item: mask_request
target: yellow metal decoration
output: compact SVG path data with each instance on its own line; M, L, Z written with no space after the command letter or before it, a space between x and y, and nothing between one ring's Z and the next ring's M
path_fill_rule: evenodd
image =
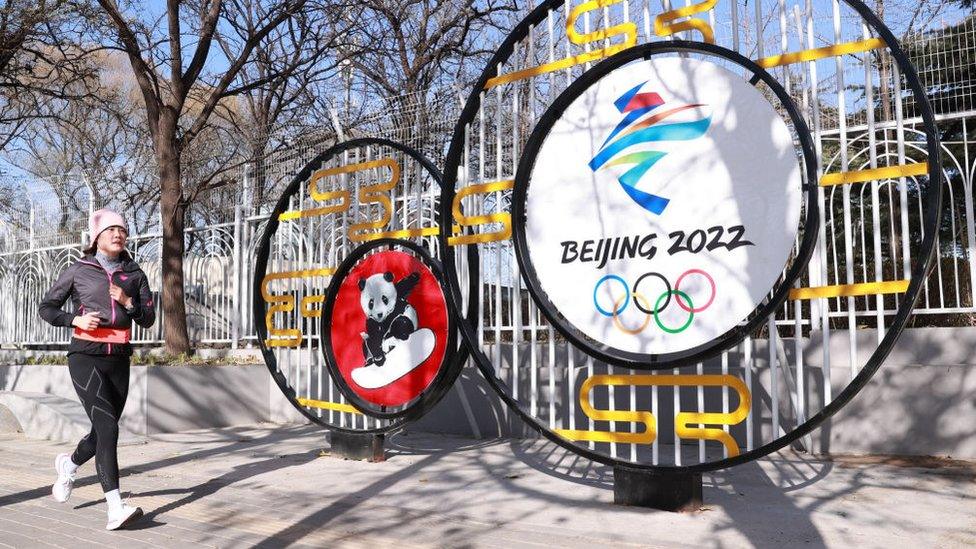
M277 328L274 324L274 314L279 313L290 313L294 311L296 300L295 295L276 295L271 293L269 286L271 281L296 278L327 277L334 273L335 268L314 269L269 273L263 278L261 287L262 296L266 303L271 304L265 316L266 327L270 337L265 340L265 345L269 347L299 347L303 340L301 330L297 328ZM321 309L312 309L312 304L324 302L324 295L312 295L303 297L301 313L302 317L321 317Z
M320 294L319 295L305 296L301 302L301 311L303 317L314 318L320 318L322 313L321 308L312 308L316 305L321 305L325 300L325 296Z
M655 33L659 36L669 36L678 32L694 30L700 32L704 42L714 43L714 31L707 21L691 16L709 11L717 4L717 0L706 0L706 1L667 11L657 16L654 21ZM685 17L689 19L674 24L674 21Z
M328 191L324 192L319 189L319 185L322 179L332 176L360 171L376 166L367 166L376 163L368 162L366 163L354 164L333 168L316 170L310 177L308 187L311 198L316 201L323 202L338 199L340 203L327 206L314 208L306 210L290 210L279 215L279 221L288 221L305 217L311 217L344 212L349 208L350 200L350 194L349 190Z
M856 53L864 52L885 47L885 43L880 38L873 38L863 40L837 44L830 46L787 53L766 57L756 61L760 67L767 68L796 63L816 60L824 58Z
M326 177L359 172L374 168L388 167L392 171L389 180L376 184L361 187L358 192L359 204L379 203L381 213L379 219L365 221L351 225L349 229L349 239L353 242L364 242L382 238L411 238L439 235L439 227L429 227L379 232L374 231L385 226L390 222L392 215L392 205L389 193L400 180L401 166L392 157L378 160L341 166L335 168L316 170L309 179L309 191L312 198L317 201L339 200L336 204L303 210L290 210L279 215L279 221L289 221L297 219L346 212L350 206L350 192L346 190L330 191L324 192L319 190L319 182Z
M381 213L379 219L370 220L352 224L349 228L348 233L349 239L353 242L360 242L381 237L375 230L385 227L389 224L392 216L392 204L389 193L400 181L401 169L400 164L391 158L377 160L342 167L343 173L357 172L375 168L386 167L391 170L390 178L385 181L371 185L360 186L357 197L359 205L372 204L379 204Z
M724 445L730 457L740 453L737 443L729 433L720 428L708 427L703 425L734 425L743 421L748 415L751 408L751 394L743 381L735 376L724 374L720 375L595 375L585 380L580 388L579 401L581 410L594 421L632 422L644 425L644 432L625 432L555 429L555 433L569 440L615 443L644 444L653 444L657 434L656 419L650 411L636 411L596 410L589 401L592 388L599 385L616 386L708 386L729 387L735 390L739 397L738 407L730 413L694 412L679 412L675 417L675 432L679 438L718 441Z
M302 398L297 398L296 400L300 405L308 407L317 408L341 412L361 415L362 413L351 405L325 401Z
M355 242L362 242L374 240L381 238L396 238L400 239L421 237L430 236L437 236L440 232L439 227L427 227L423 228L408 229L371 233L360 234L354 238L352 234L349 239Z
M485 89L569 68L578 65L595 61L608 57L635 45L637 40L637 26L632 22L626 22L585 34L579 34L576 30L576 21L585 13L604 8L617 3L622 0L591 0L574 7L566 20L566 31L569 41L575 45L582 46L610 39L617 36L623 36L622 42L536 66L496 76L486 82Z
M342 190L323 193L319 193L319 200L325 201L328 200L338 199L339 203L331 205L303 210L291 210L283 212L279 216L279 221L291 221L296 219L327 215L335 213L340 213L349 209L349 203L350 193L346 190ZM314 190L311 194L315 195Z
M902 293L907 291L909 284L909 280L899 280L895 281L889 281L813 287L795 288L790 291L789 300L807 300L821 298L844 297L851 297L883 294Z
M448 239L448 244L452 246L499 241L511 238L512 232L511 214L507 212L477 215L464 215L461 210L461 202L464 198L477 194L484 194L512 189L514 185L513 179L468 186L462 189L455 195L452 205L453 219L458 223L454 227L455 234L461 232L465 226L500 223L503 227L497 231L485 233L466 234L458 234Z
M878 180L894 179L895 178L927 175L929 166L927 162L887 167L825 174L821 177L820 186L831 186Z

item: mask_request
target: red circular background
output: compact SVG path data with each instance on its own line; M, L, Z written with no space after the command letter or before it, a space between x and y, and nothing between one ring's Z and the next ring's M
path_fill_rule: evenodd
M385 251L371 255L353 268L342 282L333 307L331 321L331 346L338 370L349 387L364 400L381 406L399 406L409 403L424 391L436 377L443 361L448 339L448 320L447 305L442 288L429 268L415 256L401 251ZM435 346L429 357L422 363L404 376L381 388L366 389L356 384L352 379L351 372L365 363L361 333L366 330L366 316L360 303L359 281L376 273L392 272L395 283L414 272L420 273L420 280L407 297L407 301L416 311L418 319L417 328L427 328L433 331L435 338Z

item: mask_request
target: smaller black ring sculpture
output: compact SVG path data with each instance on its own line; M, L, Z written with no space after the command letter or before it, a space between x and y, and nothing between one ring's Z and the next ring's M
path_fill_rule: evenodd
M297 400L297 395L285 376L278 368L278 361L273 351L265 343L269 333L264 322L268 305L262 296L262 282L267 270L271 248L271 240L280 225L279 216L288 209L289 199L299 191L302 183L309 180L313 173L330 161L345 152L358 147L383 146L399 151L420 164L430 175L437 185L441 185L442 175L439 169L428 159L415 149L390 140L379 138L359 138L336 144L309 161L292 179L277 201L261 236L257 250L252 283L252 312L258 344L271 377L294 408L311 422L333 431L355 434L370 434L389 433L397 430L426 410L417 410L417 414L404 415L393 419L387 425L361 429L351 428L333 424L311 412ZM447 369L458 373L468 356L466 345L456 345L456 349L449 349L453 363ZM473 274L469 290L473 292L478 279L478 266L475 260L477 251L472 248L467 255ZM427 399L428 407L433 405L446 393L446 389ZM443 382L446 388L454 382L452 378Z

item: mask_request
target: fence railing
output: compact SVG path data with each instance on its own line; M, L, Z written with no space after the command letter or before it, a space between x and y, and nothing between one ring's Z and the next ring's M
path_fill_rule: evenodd
M184 268L187 321L190 338L197 345L247 346L255 343L254 322L250 315L254 257L267 215L247 216L239 205L231 222L193 228L186 230ZM948 315L946 322L952 324L952 316L976 313L973 296L976 289L976 225L973 182L976 177L976 143L967 138L976 119L963 119L959 139L942 142L945 207L939 245L939 259L932 270L917 310L919 314ZM0 254L0 344L20 347L66 345L70 337L69 331L49 326L37 316L37 308L44 294L68 265L81 256L82 234L71 243L43 243ZM843 255L845 233L850 233L855 260L854 281L873 281L873 263L880 254L885 265L900 264L899 198L893 185L880 185L879 201L865 199L849 213L849 224L845 224L833 192L824 193L826 253ZM129 248L148 276L157 298L161 285L161 234L132 235ZM895 313L897 305L893 296L882 302L883 310L871 298L834 299L829 302L828 317L842 319L848 316L852 305L855 318ZM884 159L886 149L895 138L884 127L876 129L875 152L869 150L867 136L853 133L848 139L850 165L870 157ZM132 341L143 344L163 343L163 314L160 307L156 325L149 329L134 328ZM492 247L492 257L485 259L487 265L506 265L514 262L512 246ZM913 227L918 221L918 192L912 192L914 181L908 193L910 238L922 238ZM844 273L831 271L827 273L829 283L845 283ZM512 288L491 288L486 291L511 294ZM876 229L882 236L877 242L872 239ZM784 320L791 316L788 310L782 311ZM522 301L530 299L520 291ZM844 262L832 261L834 267Z
M188 330L192 341L198 345L224 344L236 347L240 341L253 337L253 325L248 319L249 304L247 300L255 243L265 216L246 218L238 213L233 222L188 229L185 238L186 252L184 261L185 291ZM69 265L82 255L83 242L79 239L73 243L0 253L0 337L0 344L24 347L67 344L71 334L66 330L49 326L37 314L38 306L46 291ZM159 306L162 277L160 233L130 236L128 248L149 279L157 307L157 323L148 330L134 326L132 338L135 343L158 344L163 342L163 309Z
M976 18L968 18L953 28L906 37L903 46L916 63L934 104L942 133L942 160L945 209L939 235L939 254L916 311L930 316L931 322L952 324L964 315L976 314L976 224L974 190L976 175L976 108L972 101L972 46L976 32ZM250 313L254 255L266 218L250 199L256 180L268 185L265 201L272 204L295 172L331 142L325 138L273 153L257 166L242 167L238 188L225 189L221 205L232 204L232 215L221 216L224 222L187 229L184 266L187 324L194 345L253 345L256 331ZM823 273L825 285L874 281L874 265L905 265L912 259L900 256L908 239L921 240L919 187L925 180L912 180L903 197L894 182L880 182L875 198L869 185L851 186L851 191L862 196L847 200L838 186L825 192L822 205L825 254L829 254L831 269ZM0 222L0 346L65 345L69 340L69 331L48 326L36 314L42 296L66 267L80 255L85 235L81 232L87 212L76 211L56 234L35 234L34 197L24 200L24 221L17 229ZM913 109L905 107L904 152L899 153L898 126L892 121L869 124L859 119L846 120L845 130L822 130L824 173L901 162L900 153L910 162L922 161L925 140L920 127L913 129ZM386 111L365 119L364 126L343 137L374 135L392 138L422 149L437 162L459 112L459 100L448 90L424 108L403 109L405 122L391 130ZM829 299L826 315L841 322L892 314L897 308L896 296ZM522 307L501 306L516 299L517 280L499 275L497 285L485 285L485 292L499 297L488 301L485 314L497 318L499 330L511 328L515 320L501 317L527 308L528 294L517 292ZM158 294L161 284L161 236L157 233L132 235L129 246ZM499 243L482 259L489 272L513 273L514 251L508 243ZM158 323L150 329L135 328L133 335L136 343L159 344L163 339L161 307ZM488 142L481 154L507 164L509 152ZM849 279L844 256L849 250L853 269ZM784 322L793 316L787 304L781 314ZM25 195L43 193L43 189L25 189ZM512 124L503 111L499 124ZM824 120L826 129L839 120ZM895 279L899 273L881 273ZM422 133L410 124L423 125Z

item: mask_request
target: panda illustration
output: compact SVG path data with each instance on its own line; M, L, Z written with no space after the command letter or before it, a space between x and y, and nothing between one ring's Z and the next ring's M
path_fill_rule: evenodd
M420 273L414 272L395 283L393 273L385 272L375 274L359 280L360 298L361 306L366 315L366 330L360 333L363 339L363 351L367 366L374 364L379 367L385 362L387 353L401 341L405 340L419 327L416 311L407 301L407 297L420 280Z

